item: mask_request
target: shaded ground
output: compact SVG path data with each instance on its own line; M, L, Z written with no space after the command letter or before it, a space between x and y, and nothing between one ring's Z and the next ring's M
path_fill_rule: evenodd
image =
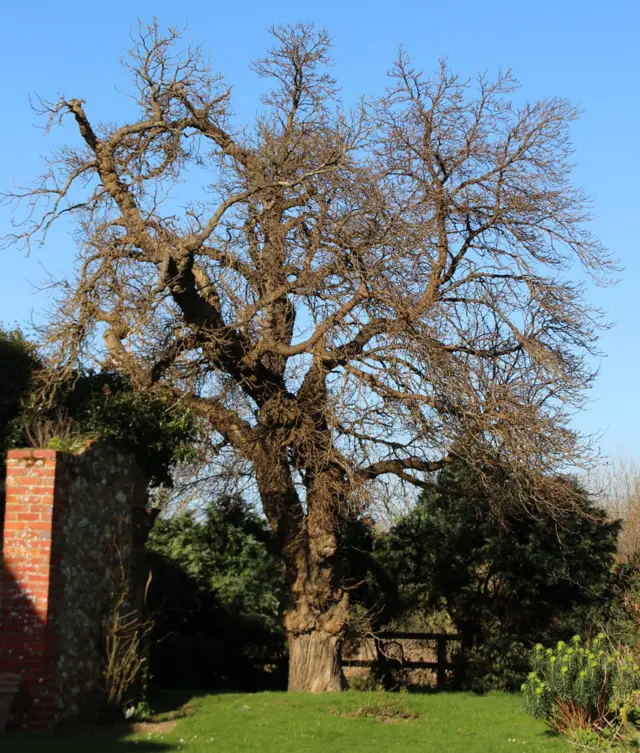
M191 706L191 714L177 720L173 730L146 728L135 733L113 726L90 730L70 729L51 738L36 738L13 733L0 738L0 750L4 753L175 753L210 753L217 750L226 753L344 753L348 751L422 753L549 753L572 750L561 740L550 736L543 725L523 714L520 697L501 694L482 696L446 693L427 696L348 692L340 695L313 695L272 693L213 695L199 698Z

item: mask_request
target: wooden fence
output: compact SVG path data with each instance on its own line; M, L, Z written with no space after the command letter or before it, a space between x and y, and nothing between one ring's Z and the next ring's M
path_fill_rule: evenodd
M402 640L425 641L434 641L436 645L436 661L415 661L391 658L386 661L390 669L429 669L435 671L437 680L437 686L442 689L445 685L447 671L455 669L455 665L447 661L447 643L452 642L461 642L462 636L458 634L453 634L414 632L390 631L377 633L371 637L377 641ZM369 659L343 659L341 661L343 667L367 667L374 666L379 662L379 658ZM280 657L276 659L258 660L253 663L257 665L281 665L287 662L287 658Z
M415 661L400 659L388 659L389 668L416 669L430 669L436 671L437 686L442 689L445 684L447 671L454 669L455 665L447 661L447 643L452 642L460 642L463 636L456 634L391 631L376 633L374 637L377 641L396 640L435 641L436 645L436 661ZM379 659L363 660L342 659L342 666L347 667L365 667L375 665Z

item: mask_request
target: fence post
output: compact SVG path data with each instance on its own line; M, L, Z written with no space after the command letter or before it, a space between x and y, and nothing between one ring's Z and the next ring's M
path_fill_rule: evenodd
M446 681L447 649L447 641L446 636L437 636L437 687L440 689L444 689Z

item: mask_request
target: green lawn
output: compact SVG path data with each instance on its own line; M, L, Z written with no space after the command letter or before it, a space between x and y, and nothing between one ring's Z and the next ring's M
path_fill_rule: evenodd
M497 693L482 697L464 694L411 695L403 696L348 692L338 696L271 693L242 695L234 694L206 696L193 701L194 714L179 720L171 732L115 736L108 728L93 732L67 732L51 738L37 738L15 733L0 737L0 750L4 753L187 753L246 753L253 751L264 753L347 753L352 750L367 753L387 753L391 751L406 753L535 753L571 750L568 745L547 733L544 725L531 719L521 711L521 698ZM418 714L417 718L391 722L353 715L368 707Z

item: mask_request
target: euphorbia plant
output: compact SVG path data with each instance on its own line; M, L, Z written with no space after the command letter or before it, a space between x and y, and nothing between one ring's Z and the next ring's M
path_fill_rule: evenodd
M614 740L622 738L640 722L640 668L628 651L610 647L602 633L593 640L584 644L579 636L574 636L569 644L560 640L555 648L545 648L539 644L534 649L532 659L533 669L522 686L526 710L538 718L543 719L557 732L575 737L576 733L589 733Z

